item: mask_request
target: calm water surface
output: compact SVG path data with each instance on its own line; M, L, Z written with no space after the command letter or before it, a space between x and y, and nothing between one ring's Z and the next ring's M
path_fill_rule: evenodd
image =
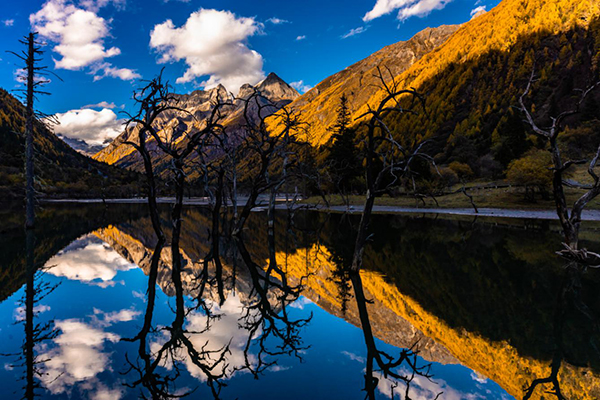
M269 253L265 214L253 215L244 234L244 244L258 268L249 268L233 240L220 239L221 283L212 278L216 267L214 262L203 263L210 251L210 216L201 208L186 208L181 247L184 264L180 282L174 282L169 246L161 252L154 296L149 289L152 257L156 239L143 205L92 206L64 205L47 207L41 212L35 238L26 238L18 213L5 212L0 230L0 376L2 399L41 398L121 399L173 397L240 399L364 399L365 375L376 380L376 398L405 398L407 384L369 367L368 343L371 338L379 352L395 358L410 348L419 354L411 360L431 377L416 375L408 385L412 399L519 399L532 380L550 375L550 363L561 348L560 378L562 394L571 399L600 399L600 360L598 330L593 318L600 310L600 274L591 270L574 284L552 252L560 247L558 226L550 222L449 219L376 215L372 228L374 235L365 255L365 270L359 275L365 297L357 296L344 268L350 260L357 217L306 212L297 214L291 227L286 214L276 215L274 254ZM273 256L286 281L266 282L260 277ZM584 236L590 249L600 247L597 226L589 224ZM360 305L366 305L372 335L365 334ZM576 299L563 304L565 282L571 283ZM282 300L280 287L287 285L298 290ZM412 376L406 363L393 370L400 376ZM531 398L545 398L539 388ZM164 225L170 224L165 208Z

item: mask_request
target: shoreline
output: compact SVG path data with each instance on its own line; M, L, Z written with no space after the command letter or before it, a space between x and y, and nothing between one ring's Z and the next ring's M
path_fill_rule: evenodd
M533 210L494 208L479 208L478 214L471 208L437 208L427 207L421 208L397 206L374 205L373 212L379 214L431 214L454 215L480 217L548 220L558 220L558 216L554 210L543 209ZM64 204L72 203L87 204L128 204L146 204L146 198L133 198L131 199L90 199L46 199L41 201L45 203ZM296 204L295 209L302 209L320 211L330 211L338 213L345 213L356 214L362 212L363 206L361 205L347 207L343 206L333 206L327 207L321 204L310 204L302 203ZM600 210L588 210L583 211L582 221L600 221ZM186 198L183 205L209 205L208 198ZM174 198L170 197L157 198L158 204L169 204L174 202ZM260 199L254 211L262 211L267 202ZM285 202L285 198L277 198L277 209L286 208L280 203ZM239 205L245 204L246 198L240 196Z

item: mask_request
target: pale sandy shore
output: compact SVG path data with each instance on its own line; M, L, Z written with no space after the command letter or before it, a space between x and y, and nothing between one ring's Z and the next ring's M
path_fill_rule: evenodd
M454 215L486 217L526 219L549 220L558 220L555 210L527 210L511 209L489 208L480 208L477 213L471 208L418 208L391 206L374 206L374 213L391 214L431 214ZM362 206L334 206L326 207L322 205L296 204L295 208L309 209L321 211L327 211L353 213L358 213L362 212ZM45 203L72 203L93 204L102 203L103 199L47 199ZM129 198L127 199L107 199L105 203L112 204L142 204L146 202L146 198ZM600 221L600 210L584 210L581 220L590 221ZM208 205L208 198L186 198L183 202L187 205ZM174 198L164 197L156 200L162 204L174 203ZM263 198L259 200L259 206L256 211L262 210L266 204L267 199ZM280 202L285 202L284 198L278 198L279 203L277 208L280 209L287 207ZM246 198L240 197L238 201L241 206L245 203Z

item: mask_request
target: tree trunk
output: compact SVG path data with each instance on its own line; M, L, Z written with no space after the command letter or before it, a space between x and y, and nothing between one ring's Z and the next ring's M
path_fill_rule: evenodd
M34 174L33 130L34 114L33 108L34 98L34 69L35 53L34 42L35 40L33 32L28 35L28 56L26 61L27 69L26 124L25 162L26 186L26 229L33 229L35 224L35 209Z

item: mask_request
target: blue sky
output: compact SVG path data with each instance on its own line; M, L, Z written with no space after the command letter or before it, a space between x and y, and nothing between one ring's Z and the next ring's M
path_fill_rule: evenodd
M0 48L6 50L21 50L18 40L33 27L40 32L47 43L44 62L65 81L54 80L46 87L53 95L41 98L37 108L44 112L59 115L62 124L55 128L55 132L96 144L111 140L120 130L119 110L131 108L131 95L141 78L150 79L165 66L165 74L174 85L176 92L184 93L222 83L234 94L242 83L256 83L269 72L274 72L302 91L387 45L407 39L426 27L466 22L476 7L493 8L500 0L306 0L302 1L268 0L167 0L18 0L4 3L0 15ZM0 57L0 86L10 91L17 87L15 76L17 59L4 52Z

